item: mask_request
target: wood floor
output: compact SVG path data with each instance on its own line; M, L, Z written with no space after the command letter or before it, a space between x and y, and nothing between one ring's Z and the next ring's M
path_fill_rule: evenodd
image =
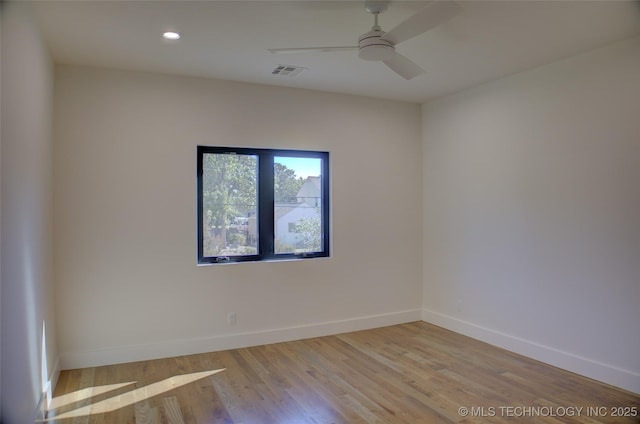
M67 371L61 373L47 421L54 424L107 423L121 424L134 423L244 423L248 424L341 423L590 423L640 423L638 416L620 417L615 415L640 415L640 396L620 390L488 345L423 322L416 322L383 328L299 341L135 363Z

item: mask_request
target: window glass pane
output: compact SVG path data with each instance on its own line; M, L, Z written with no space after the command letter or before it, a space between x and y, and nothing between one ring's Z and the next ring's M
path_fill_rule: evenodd
M274 156L274 224L275 254L294 253L319 252L323 251L322 216L321 210L322 200L322 173L322 159L316 158Z
M257 226L256 216L257 204L258 158L254 155L204 153L203 158L202 194L203 256L233 256L254 255L258 253Z

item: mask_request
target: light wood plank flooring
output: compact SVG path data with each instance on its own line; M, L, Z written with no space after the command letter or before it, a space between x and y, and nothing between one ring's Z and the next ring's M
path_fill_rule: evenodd
M415 322L395 326L299 341L119 365L63 371L56 388L48 422L55 424L204 423L288 424L301 423L329 424L334 423L551 423L640 423L639 417L613 417L614 413L640 414L640 396L546 365L423 322Z

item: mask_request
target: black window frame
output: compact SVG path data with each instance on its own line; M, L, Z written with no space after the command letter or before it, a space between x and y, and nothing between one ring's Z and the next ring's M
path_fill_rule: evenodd
M198 264L212 264L244 262L290 260L301 258L330 257L330 175L329 152L321 151L233 147L207 146L198 145L197 150L197 258ZM257 231L258 239L257 254L253 255L231 256L204 256L203 237L203 158L205 154L231 154L254 155L258 157L257 193ZM320 207L322 231L323 237L321 243L322 250L317 252L293 253L275 253L274 184L274 170L273 161L275 156L290 157L317 158L321 159L321 203Z

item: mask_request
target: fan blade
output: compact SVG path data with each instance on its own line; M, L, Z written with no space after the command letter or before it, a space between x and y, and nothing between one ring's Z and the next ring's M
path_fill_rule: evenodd
M359 46L336 46L334 47L322 47L300 48L290 48L272 49L268 49L268 51L274 54L296 54L300 53L321 52L346 51L353 50L357 50Z
M437 1L432 2L415 14L408 18L386 33L381 38L390 42L394 45L412 38L421 34L451 19L462 11L462 7L454 1L445 0Z
M392 58L382 62L395 72L405 79L409 80L426 72L419 66L404 56L394 51L394 54Z

